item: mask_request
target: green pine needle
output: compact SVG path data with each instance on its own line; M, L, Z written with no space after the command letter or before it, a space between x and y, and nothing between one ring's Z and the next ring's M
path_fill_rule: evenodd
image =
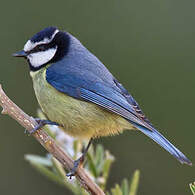
M191 190L193 194L194 195L195 195L195 182L190 184L189 185Z

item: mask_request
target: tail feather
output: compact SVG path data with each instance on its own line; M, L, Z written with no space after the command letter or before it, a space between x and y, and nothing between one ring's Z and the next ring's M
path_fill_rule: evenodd
M191 161L180 151L172 144L162 135L155 129L153 127L152 130L150 130L143 126L139 125L135 123L133 123L134 126L143 133L152 139L167 151L177 159L180 163L185 164L192 165Z

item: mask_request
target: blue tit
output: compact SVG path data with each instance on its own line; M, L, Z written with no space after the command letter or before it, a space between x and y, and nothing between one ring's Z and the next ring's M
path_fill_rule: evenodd
M61 31L54 27L48 27L36 34L30 39L26 43L23 50L14 54L17 57L24 57L28 62L33 83L34 90L39 104L42 110L49 120L43 121L35 130L39 129L41 125L50 124L57 124L68 134L75 137L91 139L103 136L113 135L120 133L124 130L137 130L145 134L161 146L182 163L192 164L188 158L155 129L155 128L146 117L135 100L122 85L109 71L100 60L87 49L73 36L70 33ZM74 174L78 165L82 158L75 162L75 169L71 172Z

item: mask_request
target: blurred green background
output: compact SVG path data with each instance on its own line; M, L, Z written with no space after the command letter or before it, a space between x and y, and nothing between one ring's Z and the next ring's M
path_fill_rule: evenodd
M93 0L33 1L9 1L1 1L0 12L1 23L0 38L1 63L0 68L0 82L9 96L25 111L32 116L36 115L37 104L32 87L31 78L29 77L28 66L24 60L12 58L10 54L21 49L28 38L43 28L52 25L68 31L74 35L106 65L111 71L124 85L128 89L138 102L148 117L159 130L186 154L195 163L194 141L195 133L194 128L195 86L195 14L194 10L195 2L191 0L187 1L175 0L117 0ZM116 161L112 169L108 187L114 186L114 182L118 182L125 177L130 177L131 173L137 168L141 170L141 179L138 194L143 195L162 195L167 194L176 195L184 195L191 194L188 184L195 179L195 168L182 165L161 148L139 132L125 132L121 135L97 140L96 142L101 143L115 155ZM17 195L25 194L32 195L36 194L59 195L71 193L44 178L24 160L24 153L44 154L45 150L32 138L24 135L24 129L13 120L6 116L0 116L0 153L1 157L0 164L0 194Z

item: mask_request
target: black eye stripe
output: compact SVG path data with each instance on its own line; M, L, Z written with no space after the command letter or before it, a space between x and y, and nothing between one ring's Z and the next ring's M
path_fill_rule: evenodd
M47 46L46 44L40 44L42 45L38 45L29 52L32 53L42 51L44 51L49 48Z
M36 47L31 50L27 52L29 54L38 52L47 50L49 48L48 45L44 44L40 44L42 45L37 45Z
M28 54L33 53L44 51L45 51L50 48L53 48L55 46L53 42L52 42L48 44L42 44L38 45L32 49L32 50L28 52Z
M39 45L38 49L42 51L45 50L45 46L43 45Z

